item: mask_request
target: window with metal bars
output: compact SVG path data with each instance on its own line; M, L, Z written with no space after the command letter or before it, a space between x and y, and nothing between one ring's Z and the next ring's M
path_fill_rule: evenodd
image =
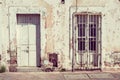
M76 17L76 22L75 20L76 24L76 29L75 33L76 31L75 35L76 33L75 37L76 35L76 40L77 44L75 45L78 47L76 47L78 51L90 51L88 52L92 51L90 52L94 51L97 51L98 47L98 42L100 38L98 37L100 37L99 34L100 34L98 30L99 30L100 26L100 20L101 22L100 18L101 16L102 15L98 14L84 13L86 14L81 13L83 14L77 14Z

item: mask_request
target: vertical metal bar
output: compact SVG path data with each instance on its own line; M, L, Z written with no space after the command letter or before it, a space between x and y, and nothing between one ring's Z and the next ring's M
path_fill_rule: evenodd
M80 29L79 31L80 27L80 15L78 15L78 27L77 30L78 32L77 36L78 34L77 43L78 47L77 45L78 51L79 56L78 54L79 58L78 56L79 65L81 61L80 60L80 44L79 46L80 42L80 38L79 33L80 35Z
M83 65L82 66L83 62L83 49L82 51L83 47L83 44L82 35L80 41L81 39L81 46L82 44L81 49L81 69ZM83 15L81 13L81 29L83 25L82 26Z
M85 47L84 42L84 37L82 32L82 58L84 63L84 45ZM83 33L84 23L84 15L82 15L82 31Z
M90 38L91 34L91 28L90 24L89 25L88 23L89 31L89 40L88 38L89 42L88 40L89 47L88 50L89 48L89 52L90 52L91 46L91 42ZM89 15L89 22L89 24L91 22L90 18L91 20L91 15ZM90 64L90 60L91 62L90 58L91 54L89 54L89 66Z
M41 22L41 15L39 13L39 19L38 17L39 21L38 19L39 29L39 35L40 39L39 37L40 41L40 45L39 43L40 48L39 53L40 51L40 68L41 66L41 24L40 26ZM37 30L36 29L36 31L37 31Z
M78 45L79 41L79 36L80 30L79 32L80 23L79 14L77 17L77 41L76 39L77 43L76 41L77 46L77 50L79 54L79 43Z
M82 60L81 49L81 45L80 47L80 69L82 66ZM82 18L80 14L79 17L79 22L81 28L81 20ZM80 41L80 46L81 44L81 35L79 39L80 39L79 43ZM80 33L81 33L81 32L80 31Z
M74 27L74 33L75 39L74 37L75 42L74 40L75 45L74 48L75 52L74 55L76 55L76 44L78 47L78 43L77 45L76 42L78 38L79 37L75 34L77 33L76 28L78 27L77 20L77 16L75 16L74 21L75 26Z
M87 32L87 38L86 36L87 40L87 69L88 67L88 62L89 58L88 60L89 56L89 16L91 16L87 13L88 18L87 19L87 30L86 28Z
M84 50L85 44L85 38L84 40L85 37L83 32L82 36L83 34L82 38L83 44L83 52L82 53L84 57L83 56L84 65L85 63L85 55L84 51L86 50ZM83 25L85 25L84 21L85 17L85 13L83 16L83 23L82 30L84 30L85 26Z
M97 15L97 35L96 33L97 39L97 49L98 61L98 68L100 68L100 61L99 48L99 15Z
M97 21L97 14L96 17L96 27L95 25L96 30L95 28L96 32L95 40L96 46L95 44L96 48L95 46L95 52L97 59L97 68L98 66L98 46L97 48L98 44L98 37L97 33L98 35L97 31L98 33L97 26L98 28Z
M91 33L93 33L91 37L91 42L92 48L91 49L93 52L92 51L93 59L93 63L94 61L93 65L95 63L94 59L95 53L94 55L94 15L92 15L92 24L91 28L93 32ZM94 67L93 66L93 68L94 68Z
M102 31L101 33L102 28L101 30L102 26L102 15L100 13L99 20L99 28L100 32L99 30L100 40L99 44L100 46L100 70L102 67L102 62L101 64L102 60L102 56L101 51L102 53L102 46L101 48L102 44L101 41L102 43L102 33L101 35Z
M99 27L98 22L98 16L100 15L96 15L96 47L97 59L98 57L97 62L97 66L99 69L99 57L98 46L99 42L98 41L98 36L99 38L98 33L98 25Z
M99 18L100 22L99 20L100 26L100 44L99 42L100 46L100 66L102 69L102 53L101 55L102 49L102 30L101 32L102 28L102 15L99 16L100 20Z
M95 23L94 21L95 17L95 14L93 14L93 22L92 26L93 32L92 42L93 48L93 54L94 58L93 56L94 62L94 70L95 68L96 59L95 61L96 56L95 58L96 55L95 54L95 42L94 44L95 40L95 35L94 37L95 31L95 25L94 27Z
M98 20L99 18L98 22L99 26L98 27L98 35L99 45L98 45L99 57L100 61L99 59L99 66L101 69L101 59L102 61L101 57L102 57L101 53L102 47L101 49L102 43L101 45L102 40L101 35L101 27L102 29L101 20L101 15L99 15Z
M83 68L84 60L84 52L83 47L84 49L84 43L83 45L84 41L84 38L83 33L82 34L81 38L82 36L82 66ZM84 25L83 27L84 21L84 13L82 16L82 32L83 32L83 29Z
M99 67L100 69L100 56L101 58L100 51L100 35L99 37L100 33L100 22L99 24L100 20L100 16L102 15L98 15L98 19L97 24L98 25L97 32L98 30L97 34L98 38L97 36L98 42L98 50L99 62L98 60Z
M96 20L96 28L95 26L96 30L95 28L96 32L96 51L97 63L97 68L98 66L98 56L99 58L98 53L98 24L97 23L98 19L97 14L95 20L96 18L95 22Z
M72 73L74 70L74 24L75 26L74 21L74 17L76 16L72 15L72 43L73 47L71 48L73 48L72 53Z

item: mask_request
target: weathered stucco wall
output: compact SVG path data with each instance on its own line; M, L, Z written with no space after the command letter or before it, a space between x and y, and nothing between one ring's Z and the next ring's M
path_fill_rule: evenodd
M77 4L78 8L77 7L77 12L82 12L83 10L83 12L87 11L92 12L101 12L102 14L102 27L101 32L102 30L101 34L102 38L101 44L102 44L101 48L102 52L101 55L102 53L102 69L106 69L105 68L109 70L112 68L116 69L116 71L118 67L119 69L119 61L120 63L119 59L120 59L119 57L120 53L119 55L120 50L118 49L120 49L120 45L119 43L120 39L119 34L120 30L119 32L120 26L119 28L120 24L120 19L119 21L120 16L119 11L120 13L120 4L119 0L109 0L111 1L103 0L96 0L98 1L94 0L91 1L87 0L79 0ZM72 3L75 5L76 3L77 2Z
M102 68L114 68L119 67L119 62L118 64L114 64L114 59L112 55L120 55L120 43L119 45L120 37L119 33L120 31L120 4L119 0L65 0L65 4L61 4L61 0L54 0L56 1L50 0L1 0L2 3L0 5L0 11L2 19L0 19L0 26L1 24L0 30L1 34L0 35L1 40L0 42L1 46L0 49L0 53L2 56L2 62L4 62L8 64L10 63L10 53L15 53L15 55L17 51L16 48L17 44L16 39L16 27L15 29L16 21L16 14L19 13L31 13L33 14L38 13L42 16L40 16L41 23L40 21L41 29L41 53L42 59L44 59L48 58L48 54L51 53L57 53L58 55L58 60L59 66L63 66L63 68L70 69L71 69L72 61L72 27L72 14L75 12L97 12L102 14L102 21L101 34L102 38L101 43L102 64ZM77 4L77 9L76 7Z
M119 53L120 49L119 51L120 45L119 43L120 39L119 35L120 29L119 31L120 27L119 28L120 24L120 19L119 21L120 16L119 11L120 13L120 7L119 9L120 5L119 6L120 2L116 0L117 1L111 0L111 2L107 3L106 2L105 11L106 11L103 18L106 20L103 22L104 26L102 28L102 46L103 62L104 66L111 67L118 67L119 63L119 59L118 62L117 60L118 64L114 65L114 59L116 58L112 58L115 55L119 56L120 55ZM112 57L110 57L111 55Z
M59 57L58 58L58 63L60 63L59 66L64 65L65 68L70 67L72 66L67 66L68 63L65 61L69 60L69 20L68 16L70 15L65 15L70 13L66 12L64 12L70 8L66 5L60 3L60 1L58 1L51 3L51 1L37 0L33 2L29 1L20 1L22 0L12 1L12 0L10 1L8 0L4 6L5 6L5 10L6 16L4 16L5 18L5 22L3 23L7 23L4 25L9 27L7 29L9 31L9 28L10 28L10 40L9 42L9 35L8 36L6 36L6 44L8 45L7 47L5 46L8 53L6 51L8 58L6 59L7 63L10 63L10 54L16 54L17 50L16 49L17 45L16 36L16 14L20 13L27 14L34 14L39 13L41 16L40 21L41 19L41 52L42 60L46 59L47 58L48 60L48 54L53 53L57 53ZM8 32L7 31L8 35L9 33L9 32ZM33 4L35 5L30 5ZM10 51L9 49L10 47ZM19 4L20 3L22 4ZM13 62L14 64L14 61Z

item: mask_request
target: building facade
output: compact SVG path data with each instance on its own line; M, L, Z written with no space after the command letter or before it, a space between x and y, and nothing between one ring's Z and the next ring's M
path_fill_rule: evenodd
M118 0L0 0L0 14L1 12L0 18L1 16L0 23L0 53L1 65L6 65L8 71L13 71L19 67L36 67L41 68L44 63L45 60L47 60L53 64L53 65L56 69L77 70L118 70L120 69L120 34L119 36L120 28L120 1Z

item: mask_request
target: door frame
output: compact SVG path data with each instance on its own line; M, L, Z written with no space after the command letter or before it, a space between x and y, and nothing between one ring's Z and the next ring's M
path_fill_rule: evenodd
M24 27L24 25L28 28L26 28L28 32L27 34L27 38L28 40L27 41L29 42L26 43L27 45L28 52L27 50L28 54L28 65L29 67L30 65L29 66L30 62L31 61L29 57L31 56L29 55L31 52L30 51L32 50L29 49L30 45L30 38L29 40L30 36L29 34L30 32L29 31L30 27L29 29L29 24L34 24L35 26L34 25L35 29L35 34L34 32L35 36L34 34L35 40L35 48L36 46L35 51L36 49L35 53L36 57L35 55L36 59L35 62L36 60L36 65L33 65L39 67L40 67L41 63L41 57L40 48L41 48L40 44L41 46L40 42L41 44L40 37L40 14L16 14L17 20L17 25L23 25ZM37 19L34 21L38 21L36 22L30 22L35 20L29 20L31 19ZM21 21L22 21L24 22L20 22L19 20L21 17ZM24 18L22 17L25 17L25 23L24 20L23 21ZM19 26L17 27L21 27L23 26ZM20 52L19 55L21 54ZM17 37L19 37L18 35Z
M11 62L13 58L16 59L16 65L17 63L17 50L16 35L16 28L17 30L16 25L17 23L16 14L40 14L40 29L41 27L40 31L40 35L43 35L41 36L40 36L41 42L40 47L41 45L41 49L40 50L41 56L44 56L44 54L41 54L45 52L45 39L46 41L45 36L45 26L44 28L45 24L45 20L44 17L46 17L46 14L42 12L46 12L44 8L43 10L44 7L27 7L26 9L26 6L22 7L14 6L12 6L8 8L8 25L9 39L9 48L8 52L10 53L10 60ZM9 63L12 64L14 63Z
M101 69L101 12L100 14L98 13L94 14L96 13L91 13L89 14L89 12L87 13L74 13L72 19L73 17L72 21L73 19L73 23L71 24L73 24L72 31L72 38L73 42L72 40L73 44L73 53L71 54L76 54L72 56L75 56L72 58L74 58L73 62L74 60L73 64L79 65L79 69L82 70L98 70L96 69L100 70ZM81 14L85 15L84 14L86 15L87 14L88 18L87 19L89 19L89 15L98 15L100 16L100 17L99 21L100 20L98 29L99 28L98 30L97 28L97 35L96 33L97 38L96 36L97 40L99 36L99 39L96 43L96 44L97 46L96 46L97 50L97 52L95 53L92 52L92 56L96 57L94 55L94 54L98 56L99 58L99 60L97 60L98 65L96 68L94 64L94 66L90 68L89 65L90 65L88 61L90 61L87 59L91 58L89 57L91 52L88 51L83 55L80 55L82 54L78 52L77 49L78 45L77 47L78 44L77 41L78 43L77 38L77 34L79 34L75 32L77 32L77 26L78 28L76 20L76 15L80 15ZM76 58L78 57L78 58L82 60L82 58L86 57L84 55L86 55L87 57L86 61L87 60L87 67L86 64L83 68L82 66L84 66L80 63L78 63ZM88 27L89 21L87 20L87 25L86 23L87 26L85 30L85 33L88 38L89 36L89 32L88 34L89 30L87 33L87 29L90 27ZM86 46L85 44L85 51L87 46L87 50L88 48L89 50L88 45ZM88 41L87 44L89 44ZM99 46L98 48L97 45L98 46ZM99 48L99 52L98 49ZM83 60L85 60L84 58ZM86 44L86 41L85 42Z

